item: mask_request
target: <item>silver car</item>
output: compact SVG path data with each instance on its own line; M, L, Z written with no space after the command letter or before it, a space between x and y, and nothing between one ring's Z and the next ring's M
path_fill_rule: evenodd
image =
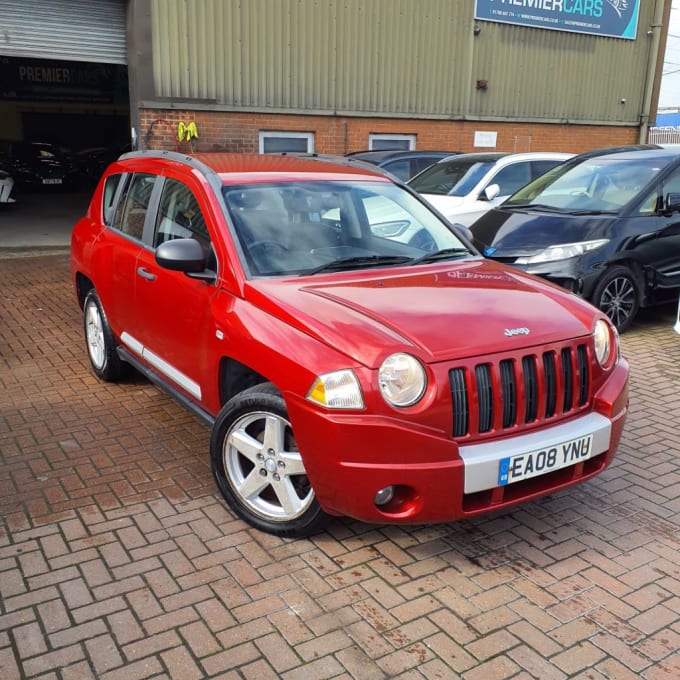
M13 178L5 170L0 170L0 203L12 203L16 200L11 196L14 184Z

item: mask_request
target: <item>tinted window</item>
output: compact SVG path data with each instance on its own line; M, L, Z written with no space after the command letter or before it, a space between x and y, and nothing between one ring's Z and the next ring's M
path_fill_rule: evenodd
M490 184L498 184L500 188L499 196L505 196L510 195L530 181L530 164L527 160L526 162L520 162L509 165L503 168L491 179Z
M102 218L105 224L109 226L112 224L113 217L114 201L117 189L123 176L122 174L115 174L108 177L105 182L104 188L102 208L103 213Z
M116 212L112 226L138 240L142 240L144 225L155 180L155 175L139 174L134 174L118 204Z
M408 160L404 159L400 159L384 164L382 167L403 181L407 181L411 175L410 164Z
M483 177L488 170L494 166L495 161L482 162L475 160L467 160L456 160L448 162L436 163L422 172L409 183L414 190L420 193L459 196L467 196Z
M206 249L210 242L206 222L195 197L189 188L182 183L173 179L167 179L164 185L155 227L154 240L154 248L165 241L180 238L194 238L200 241Z

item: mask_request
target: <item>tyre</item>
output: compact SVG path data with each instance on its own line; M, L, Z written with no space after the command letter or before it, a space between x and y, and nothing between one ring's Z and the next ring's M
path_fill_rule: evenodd
M121 378L123 371L123 363L117 354L115 340L102 306L95 289L91 289L87 294L84 301L83 310L84 331L88 355L95 374L101 379L114 382Z
M628 329L632 323L639 309L640 301L640 292L638 279L632 271L624 266L614 266L605 272L593 291L591 302L608 316L617 329L621 333Z
M283 537L305 537L320 530L328 518L319 505L307 476L302 459L297 447L283 398L272 384L264 383L245 390L231 399L221 410L213 427L210 445L211 468L219 489L228 504L238 516L259 529Z

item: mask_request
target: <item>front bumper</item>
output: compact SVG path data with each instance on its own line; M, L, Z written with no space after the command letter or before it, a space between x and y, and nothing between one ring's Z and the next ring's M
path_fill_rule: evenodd
M514 437L506 435L482 443L460 446L445 433L382 416L324 411L300 397L286 395L290 417L309 478L322 508L330 514L347 516L368 522L387 523L392 522L415 523L446 522L500 509L543 496L585 480L604 470L611 461L619 444L628 408L628 364L622 359L598 393L594 395L592 412ZM502 485L497 483L501 460L516 454L577 438L585 434L593 434L593 453L587 460L518 482ZM383 506L376 506L375 494L386 487L394 487L394 499Z

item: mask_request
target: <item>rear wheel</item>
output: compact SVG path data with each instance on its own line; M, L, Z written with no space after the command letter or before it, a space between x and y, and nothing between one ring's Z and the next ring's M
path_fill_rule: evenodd
M95 289L91 289L86 295L83 306L83 313L84 331L89 359L96 375L103 380L115 382L123 375L123 363L117 354L115 340L102 306Z
M608 316L619 332L623 332L629 328L638 312L639 308L640 293L638 279L630 269L624 266L616 266L607 270L596 286L591 298L592 303Z
M307 536L321 529L327 518L316 499L295 441L283 398L273 385L266 383L245 390L231 399L223 408L217 418L212 431L210 450L212 471L222 495L237 515L259 529L279 536L290 537Z

